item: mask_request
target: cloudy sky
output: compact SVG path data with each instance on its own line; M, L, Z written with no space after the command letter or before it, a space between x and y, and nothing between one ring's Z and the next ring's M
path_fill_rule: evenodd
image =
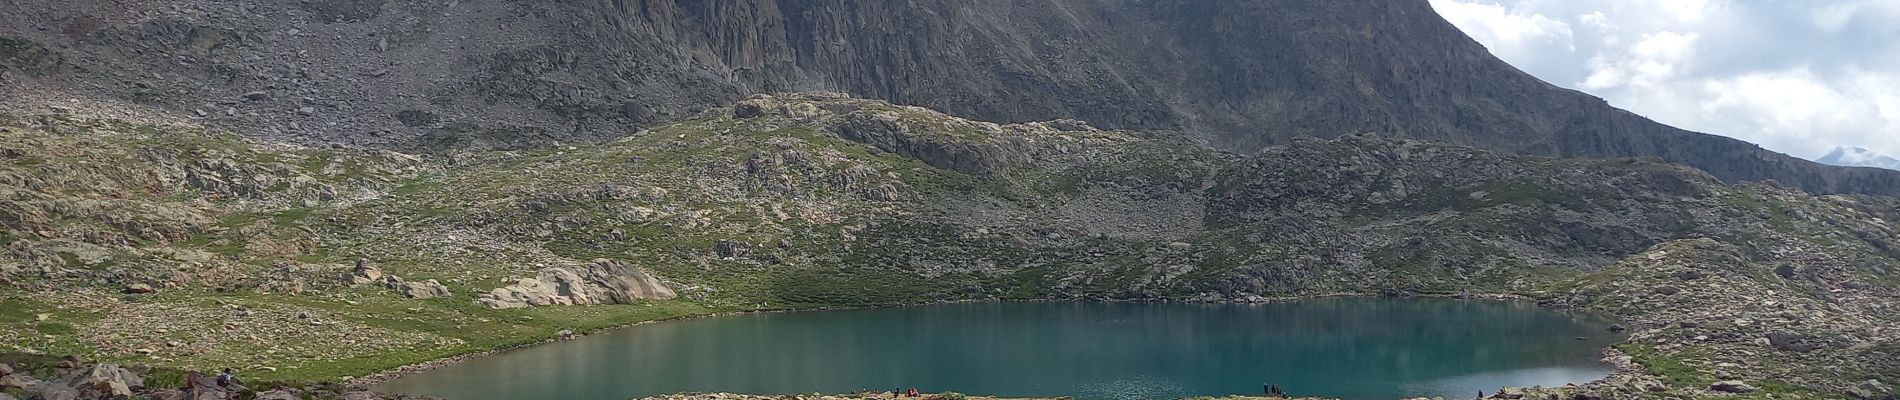
M1604 97L1611 104L1677 127L1738 138L1799 157L1815 159L1837 146L1858 146L1900 157L1900 0L1593 0L1430 0L1437 11L1504 60L1549 82Z

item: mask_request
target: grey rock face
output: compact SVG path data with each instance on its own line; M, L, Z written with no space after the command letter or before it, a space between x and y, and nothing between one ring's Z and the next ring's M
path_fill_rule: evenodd
M1900 194L1900 171L1831 167L1758 148L1745 142L1673 128L1612 107L1600 99L1541 82L1494 57L1420 1L1085 1L934 0L896 3L798 0L546 2L524 5L496 0L432 3L336 2L334 7L361 18L297 21L307 32L343 32L342 40L313 40L312 35L258 34L267 27L291 24L275 14L197 10L71 37L65 0L30 0L0 18L0 38L20 49L10 61L7 90L32 95L13 103L36 110L64 98L135 99L193 117L202 105L244 98L246 113L203 114L208 123L319 143L356 143L417 148L512 147L557 141L598 140L660 122L679 119L756 94L820 87L989 121L1014 122L1075 118L1107 128L1184 130L1222 147L1244 152L1306 136L1328 138L1373 131L1524 154L1570 157L1652 157L1695 166L1727 181L1775 181L1814 192ZM919 145L923 157L985 150ZM254 5L258 9L295 9L304 4L276 0ZM766 110L759 103L738 107L741 117ZM310 93L300 99L268 93ZM128 60L127 48L146 53ZM507 18L506 28L487 22Z
M69 378L67 383L71 388L76 388L81 396L86 398L119 399L129 398L133 394L132 389L142 387L144 381L137 374L113 364L94 364L79 371Z
M631 266L616 260L596 259L584 266L576 268L564 267L547 268L540 271L537 277L515 279L511 285L493 290L480 296L477 301L491 308L518 308L534 306L591 304L626 304L643 299L671 299L677 297L676 293L643 269Z

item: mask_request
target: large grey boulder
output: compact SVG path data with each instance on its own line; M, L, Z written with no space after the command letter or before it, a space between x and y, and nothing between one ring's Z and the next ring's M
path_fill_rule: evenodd
M156 292L156 289L152 285L143 283L133 283L125 286L122 291L127 294L147 294Z
M1754 392L1758 389L1739 380L1726 380L1724 381L1718 381L1711 384L1710 390L1721 392L1741 394Z
M85 398L120 399L131 398L133 388L143 387L143 380L138 374L113 364L105 364L101 363L89 366L72 375L67 381L67 385L75 389Z
M254 400L301 400L299 396L296 394L286 390L274 390L269 392L258 393Z
M491 308L520 308L534 306L602 304L625 304L644 299L671 299L677 297L676 293L645 270L616 260L598 259L578 267L556 267L540 270L535 278L517 278L509 285L481 295L478 302Z
M744 257L750 254L752 246L745 242L721 239L714 243L714 253L720 257L729 258L737 258Z
M32 387L42 383L38 380L25 374L9 374L11 375L0 376L0 390L20 390Z
M186 400L187 395L184 391L176 389L156 389L148 392L147 395L153 400Z
M452 292L445 286L434 279L430 279L425 281L413 282L403 282L396 287L397 291L406 297L417 299L428 299L452 296Z
M380 268L371 264L366 260L359 259L349 273L343 277L343 282L352 286L372 283L381 280L384 274Z
M32 387L26 388L23 392L27 394L28 399L51 400L77 400L81 398L81 393L73 388L62 383L54 382L42 382Z

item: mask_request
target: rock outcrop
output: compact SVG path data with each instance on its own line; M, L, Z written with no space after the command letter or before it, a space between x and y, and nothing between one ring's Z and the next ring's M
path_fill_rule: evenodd
M452 296L452 292L444 285L433 279L429 279L421 281L406 281L399 277L392 275L384 278L384 285L388 288L396 291L403 296L414 299L431 299Z
M1710 390L1727 393L1744 394L1757 391L1758 389L1744 382L1736 380L1727 380L1725 381L1719 381L1715 382L1710 385Z
M477 301L491 308L518 308L534 306L602 304L629 304L636 300L651 299L671 299L677 297L676 293L643 269L615 260L597 259L585 265L577 267L555 267L541 270L535 278L521 278L513 280L511 284L480 296Z
M83 398L112 399L129 399L133 394L133 389L143 387L143 380L139 375L113 364L94 364L75 373L68 381L69 386L77 389Z
M366 260L359 259L351 270L342 278L345 283L352 286L367 284L383 280L384 275L383 271L378 267L370 263Z

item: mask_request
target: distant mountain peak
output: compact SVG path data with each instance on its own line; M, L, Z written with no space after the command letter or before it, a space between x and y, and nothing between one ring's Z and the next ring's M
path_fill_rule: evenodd
M1900 159L1880 154L1866 148L1849 146L1841 146L1824 156L1816 160L1817 162L1830 165L1857 167L1871 167L1895 170L1900 170Z

